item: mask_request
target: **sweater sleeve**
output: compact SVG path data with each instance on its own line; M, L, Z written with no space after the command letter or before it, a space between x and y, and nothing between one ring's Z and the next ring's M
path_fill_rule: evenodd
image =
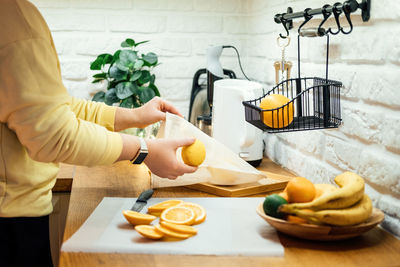
M74 98L76 97L71 97L71 108L78 118L98 124L106 128L111 131L114 131L114 123L115 119L116 107L107 105L103 103L91 101L87 101L82 99Z
M62 83L58 67L58 58L50 44L46 39L37 38L23 40L12 43L0 49L0 121L6 123L10 129L14 131L22 145L26 148L31 158L37 161L48 162L63 162L71 164L84 165L88 166L110 164L117 160L122 150L122 139L118 133L110 132L105 128L92 122L101 121L106 117L111 116L112 110L106 110L97 118L90 114L93 109L87 108L86 112L79 111L75 114L74 110L78 110L85 105L77 104L71 99ZM113 123L113 118L104 120ZM106 122L107 129L113 129ZM87 113L84 117L82 113Z

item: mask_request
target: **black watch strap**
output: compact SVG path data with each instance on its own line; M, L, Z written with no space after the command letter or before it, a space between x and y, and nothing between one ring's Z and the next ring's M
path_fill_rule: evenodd
M132 164L141 164L144 160L148 154L148 150L147 145L144 139L140 137L139 138L141 147L140 147L139 151L135 157L130 160Z

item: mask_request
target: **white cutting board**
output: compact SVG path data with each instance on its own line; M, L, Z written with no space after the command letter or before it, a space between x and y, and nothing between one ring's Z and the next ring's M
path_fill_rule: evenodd
M122 215L122 211L131 208L136 199L132 198L104 198L87 220L75 234L63 244L62 251L67 252L124 253L147 254L174 254L197 255L232 255L255 256L283 256L284 250L274 229L256 214L256 208L265 198L178 198L185 201L197 203L203 206L207 212L207 217L204 223L195 226L198 230L198 234L188 239L177 241L164 241L147 239L138 234ZM147 212L146 207L165 200L167 198L152 198L141 212ZM153 224L159 223L157 219Z

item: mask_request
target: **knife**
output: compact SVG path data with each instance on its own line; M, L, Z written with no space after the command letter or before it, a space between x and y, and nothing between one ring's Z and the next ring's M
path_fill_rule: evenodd
M147 199L148 201L152 196L154 192L152 189L149 189L142 192L137 199L135 203L131 209L133 211L135 211L140 212L147 203Z

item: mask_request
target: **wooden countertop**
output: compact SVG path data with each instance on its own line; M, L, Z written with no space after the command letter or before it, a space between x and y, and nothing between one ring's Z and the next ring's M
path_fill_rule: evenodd
M326 242L308 241L290 237L279 233L280 240L285 249L285 257L254 257L232 256L150 255L146 254L84 253L70 253L62 252L60 258L60 266L172 266L177 267L186 266L301 266L394 266L400 262L400 240L378 227L361 236L344 241ZM104 197L136 197L144 190L151 186L147 169L144 165L134 166L126 162L119 162L111 166L90 168L84 167L77 167L73 183L64 237L64 241L73 235L85 221ZM155 189L154 197L180 198L185 197L217 197L217 196L184 187L167 188ZM281 168L265 158L259 169L272 170L278 174L291 175L288 171ZM258 198L266 194L257 194Z
M52 190L54 192L71 192L73 180L76 170L76 166L67 164L60 164L60 168L59 173L58 173L56 178L56 182Z

